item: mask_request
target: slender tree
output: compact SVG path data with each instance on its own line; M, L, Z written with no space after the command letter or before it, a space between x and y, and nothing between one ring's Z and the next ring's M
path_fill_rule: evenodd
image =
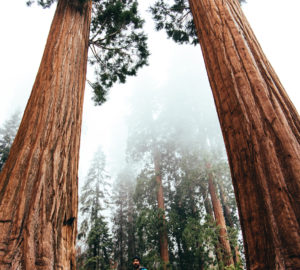
M239 222L236 222L236 218L234 214L235 210L230 207L228 197L225 191L223 182L218 182L219 191L221 204L222 204L223 212L227 228L229 228L233 232L237 232L239 229ZM241 265L241 257L238 244L237 235L231 245L232 250L235 264L237 265Z
M124 82L127 75L134 75L138 68L146 64L148 54L145 35L140 30L143 22L137 14L137 1L109 1L59 0L50 30L42 61L17 135L12 147L5 167L0 174L0 269L75 269L75 247L77 216L77 178L83 101L89 45L93 51L92 64L97 62L101 65L98 70L98 82L91 83L96 93L95 101L100 105L105 99L106 90L116 81ZM50 6L55 0L39 0L38 3L44 7ZM89 40L90 28L91 36Z
M159 212L159 216L158 219L159 219L162 226L161 227L159 231L159 235L160 251L161 258L164 264L163 267L164 270L167 269L167 266L169 263L168 238L166 224L165 212L164 195L162 179L161 160L160 154L158 151L154 151L154 157L155 177L156 181L157 203Z
M88 173L84 186L83 186L80 198L81 224L78 236L82 243L81 248L82 252L80 258L82 262L82 269L105 270L110 268L110 261L112 254L112 241L107 222L103 212L107 207L108 200L110 196L108 189L108 181L109 177L106 173L105 168L105 157L102 151L99 149L96 153Z
M119 270L127 269L131 267L131 260L134 255L136 250L135 245L135 235L134 214L133 197L134 187L133 182L134 178L131 171L127 168L121 171L118 175L115 183L112 197L114 205L113 222L114 248L114 260L117 262Z
M147 167L152 171L152 175L155 179L156 184L155 188L156 194L156 205L157 209L159 229L158 233L159 241L159 249L163 269L167 269L169 262L169 257L168 236L165 212L165 203L163 179L163 172L162 168L164 163L166 162L166 158L164 155L168 142L168 137L170 132L164 132L163 123L152 118L156 111L155 105L150 103L144 107L141 114L133 116L137 120L132 122L131 131L128 140L128 154L132 159L136 161L138 160L144 162L142 165Z
M183 39L170 35L180 42L185 42L197 33L201 47L221 126L226 147L238 206L243 235L248 269L300 269L300 207L299 203L300 185L300 126L299 115L286 93L277 76L263 52L237 0L189 0L189 7L182 4L188 1L176 1L173 10L177 14L181 11L192 12L194 24L191 26L189 21L182 20L178 30L183 25L189 34ZM167 13L155 13L159 22L158 28L175 29L164 23ZM161 5L163 12L165 7L159 0L157 8Z
M211 198L214 214L217 226L219 226L219 240L221 245L222 253L222 262L223 260L225 266L227 266L234 265L233 258L229 241L225 220L221 204L219 199L217 195L215 184L213 180L213 176L211 172L208 172L208 183L209 191ZM207 163L208 170L210 170L211 165Z

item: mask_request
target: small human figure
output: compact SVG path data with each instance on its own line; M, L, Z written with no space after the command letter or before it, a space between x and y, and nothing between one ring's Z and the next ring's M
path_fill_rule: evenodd
M139 257L137 256L133 257L133 261L132 259L134 269L142 270L146 270L148 269L142 266L141 265L141 261Z

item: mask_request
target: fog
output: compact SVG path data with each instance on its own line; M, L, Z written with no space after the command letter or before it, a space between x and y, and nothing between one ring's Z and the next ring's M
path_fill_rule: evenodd
M167 129L175 126L185 131L185 144L188 142L192 127L188 122L202 122L203 128L207 130L211 128L210 132L221 135L216 112L203 61L200 46L182 45L175 44L172 40L168 40L164 32L155 32L149 13L144 13L147 19L146 28L149 39L149 47L151 54L148 66L139 71L137 76L128 79L125 85L117 85L111 90L106 103L100 107L91 107L91 91L87 91L85 99L85 108L84 112L80 170L81 178L89 163L89 159L83 160L86 156L96 148L94 144L86 143L92 141L99 144L106 154L109 172L114 177L126 162L127 137L134 125L135 120L139 122L139 127L143 129L149 125L149 121L154 121L153 125L157 126L156 132L160 133L159 129L160 123L159 115L163 111L164 123L168 125ZM101 140L97 141L97 136L101 136ZM93 75L91 70L88 76Z
M202 176L198 167L208 165L200 159L218 151L219 157L223 163L217 164L223 167L226 158L224 145L216 111L201 52L200 46L178 45L167 39L165 32L156 32L150 14L146 12L150 1L140 1L142 11L146 19L145 30L148 36L150 54L149 65L139 70L137 76L128 78L126 84L118 84L113 87L108 95L107 102L100 106L95 106L92 100L93 95L90 86L86 84L80 152L79 169L79 193L83 194L82 188L88 177L88 173L98 149L102 149L106 160L105 177L111 190L116 182L121 189L126 189L126 181L138 182L139 172L148 164L153 176L155 155L159 149L162 155L162 167L172 163L184 152L188 152L186 164L183 157L180 166L174 174L180 175L181 169L187 164L185 173L189 175L192 185L194 178L191 171L196 170L198 184L194 195L198 200L198 206L206 200L199 191L203 187L199 180ZM0 114L0 126L17 110L24 111L39 66L55 7L45 11L34 5L30 8L26 7L24 0L15 1L3 1L0 13L0 34L3 39L0 52L1 85ZM299 69L300 55L300 38L297 34L300 23L298 13L300 6L300 0L289 0L285 2L281 0L249 0L242 6L267 57L273 66L296 108L300 109ZM228 167L226 172L219 178L227 184L231 185ZM178 182L175 176L168 192L173 193ZM182 190L188 201L191 190L182 185ZM94 71L89 66L87 79L93 81ZM111 217L113 210L108 206L103 212ZM164 175L164 184L169 186L168 175ZM226 190L230 196L234 198L232 187ZM199 213L208 212L202 204ZM235 217L237 212L234 204L231 209ZM208 195L206 180L205 193L207 199ZM150 186L153 197L155 187ZM169 209L172 200L168 197ZM142 199L147 197L140 191ZM109 226L114 227L110 219ZM106 194L106 189L100 191ZM202 156L198 156L200 150ZM204 220L204 214L200 221Z
M112 176L116 176L118 172L125 164L128 130L134 119L133 113L140 117L138 121L143 122L141 116L147 114L147 110L152 110L153 118L163 107L168 111L170 127L177 125L185 129L186 143L188 143L189 128L186 121L198 121L198 125L203 125L203 131L209 131L208 136L215 135L221 139L221 134L212 96L199 46L183 45L178 45L167 39L165 33L153 31L154 26L149 14L145 11L146 21L146 31L149 37L150 64L139 71L137 77L129 78L125 85L117 85L111 90L107 102L100 107L94 107L91 100L91 91L87 89L85 98L80 166L80 179L83 178L92 157L93 152L99 144L106 154L109 172ZM297 70L293 67L300 58L297 50L293 49L293 58L288 50L283 52L284 48L296 48L299 44L299 38L291 36L292 30L298 19L294 16L289 16L285 22L278 23L277 16L282 10L282 14L293 13L293 6L298 4L294 1L289 5L284 7L277 1L267 1L263 3L253 0L242 6L268 58L273 65L295 105L299 108L299 88L296 77ZM148 3L143 3L142 10L146 10ZM285 29L284 23L288 24L289 30ZM93 76L91 69L88 76ZM282 35L283 39L277 38Z
M116 85L110 93L107 103L100 107L95 107L91 99L91 89L87 86L85 98L80 159L80 179L84 178L94 153L98 146L101 146L106 154L111 174L116 174L116 170L124 164L128 125L126 119L131 110L134 96L146 99L147 96L158 93L171 101L177 99L183 103L183 97L195 94L199 101L199 106L203 107L203 113L211 115L216 119L214 106L199 46L180 46L167 39L164 33L155 31L148 13L146 23L146 30L149 36L149 47L151 52L150 65L139 71L137 77L128 79L126 85ZM30 93L39 65L55 7L50 10L44 10L34 5L28 9L23 0L16 1L5 1L2 6L0 19L1 25L0 29L2 40L0 54L1 62L0 91L1 95L0 104L0 126L17 110L23 111ZM297 13L300 4L298 0L290 0L284 5L281 0L252 0L242 6L263 49L278 75L295 105L299 109L300 105L299 90L299 68L300 54L298 49L300 45L300 39L297 34L300 19ZM147 9L149 1L141 1L143 10ZM93 77L93 71L89 70L88 78ZM179 93L178 98L174 93Z

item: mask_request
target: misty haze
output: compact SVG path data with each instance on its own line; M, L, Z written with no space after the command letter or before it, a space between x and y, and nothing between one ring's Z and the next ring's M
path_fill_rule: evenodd
M11 44L2 43L2 60L0 132L0 269L71 269L120 270L255 269L300 269L300 212L299 205L300 183L300 153L299 88L297 71L300 41L294 33L300 22L296 11L300 7L297 0L284 3L279 0L247 0L194 0L124 1L56 0L26 1L19 3L5 3L5 10L15 14L16 22L3 13L3 34ZM280 16L285 17L282 23L277 21ZM12 27L4 27L9 19Z

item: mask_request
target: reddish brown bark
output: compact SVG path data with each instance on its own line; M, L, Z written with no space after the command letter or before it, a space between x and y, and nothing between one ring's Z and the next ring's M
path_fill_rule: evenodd
M220 193L220 200L223 208L224 218L225 216L226 225L233 228L234 226L234 224L231 216L231 212L227 202L227 198L225 194L224 193L224 189L222 184L221 184L219 185L218 185Z
M198 34L222 130L230 165L233 183L235 191L243 234L248 269L300 269L300 146L300 125L299 116L270 64L266 58L240 7L237 0L190 0L190 4Z
M233 257L232 256L231 249L228 237L225 221L224 215L223 213L221 204L216 191L215 185L213 181L213 178L211 173L209 173L209 180L208 178L209 190L213 207L214 214L216 223L218 225L219 229L219 239L221 246L223 261L226 267L227 266L234 265Z
M221 203L223 207L223 212L226 224L228 226L232 228L234 228L234 223L231 217L231 212L227 202L227 198L224 192L222 184L221 184L217 186L219 186L220 193L220 197ZM238 245L234 247L232 247L234 250L234 263L237 264L235 265L240 264L240 256L239 249Z
M165 210L164 202L163 189L161 173L160 160L159 154L155 154L154 162L155 168L155 174L157 186L157 195L158 209L164 212ZM164 270L167 269L167 264L168 266L169 262L168 243L167 232L165 224L165 215L162 215L164 216L158 218L162 218L163 226L160 232L159 231L160 252L161 258L164 263Z
M85 85L91 5L90 1L81 8L77 1L65 0L59 0L56 12L51 27L41 64L17 135L11 149L10 155L0 176L0 269L75 269L75 249L77 209L77 178L83 99Z

